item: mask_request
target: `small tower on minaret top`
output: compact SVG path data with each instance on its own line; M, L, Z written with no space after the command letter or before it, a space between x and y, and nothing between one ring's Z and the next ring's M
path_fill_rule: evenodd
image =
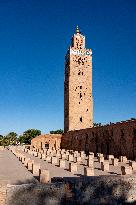
M90 49L86 49L85 46L85 36L82 35L77 25L75 34L72 37L71 44L67 52L65 59L65 72L64 93L64 132L66 132L72 130L77 130L82 129L89 128L93 126L93 107L92 86L92 50Z

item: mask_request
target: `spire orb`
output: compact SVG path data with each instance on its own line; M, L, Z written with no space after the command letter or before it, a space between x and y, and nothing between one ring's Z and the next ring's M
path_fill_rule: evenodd
M76 34L79 33L80 33L80 31L78 25L76 27Z

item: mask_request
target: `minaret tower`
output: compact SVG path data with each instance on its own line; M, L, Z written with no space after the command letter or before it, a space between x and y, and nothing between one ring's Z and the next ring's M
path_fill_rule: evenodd
M76 29L76 33L72 36L72 39L71 44L67 52L65 59L65 72L64 93L64 132L75 130L83 129L92 127L93 125L93 107L92 86L92 50L90 49L86 49L85 46L85 36L83 36L80 32L80 31L77 25Z

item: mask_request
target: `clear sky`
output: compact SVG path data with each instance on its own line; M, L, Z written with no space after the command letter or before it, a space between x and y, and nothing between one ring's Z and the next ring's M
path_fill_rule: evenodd
M64 79L64 57L70 42L71 37L75 31L76 24L78 24L82 32L86 37L86 47L92 49L93 53L93 87L94 109L94 121L104 123L113 122L130 119L132 117L136 117L136 0L130 0L64 0L0 0L0 94L0 134L6 134L11 131L15 131L19 134L29 128L41 129L42 133L47 133L51 130L63 128L64 114L64 101L63 85Z

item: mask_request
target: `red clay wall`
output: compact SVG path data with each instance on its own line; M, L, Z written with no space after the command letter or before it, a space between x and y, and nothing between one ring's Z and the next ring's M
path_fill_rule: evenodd
M102 153L106 155L111 154L115 155L116 157L121 155L125 155L130 159L136 159L136 120L129 120L127 121L121 122L114 124L107 125L103 126L90 128L74 131L70 131L64 134L62 138L61 144L61 148L63 148L71 150L83 150L90 151L96 153Z

